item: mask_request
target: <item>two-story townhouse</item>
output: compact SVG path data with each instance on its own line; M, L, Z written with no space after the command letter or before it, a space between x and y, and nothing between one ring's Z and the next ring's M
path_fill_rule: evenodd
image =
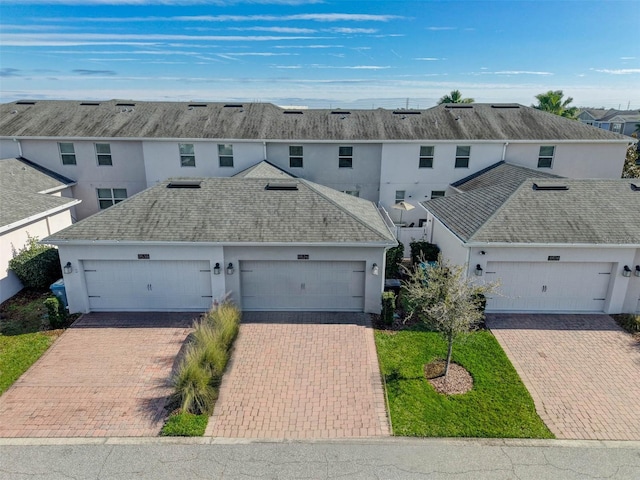
M400 212L390 207L403 200L414 204L446 194L450 184L502 160L518 165L571 178L619 178L629 138L520 105L498 104L441 105L425 110L288 110L269 104L254 103L246 104L112 101L98 102L58 101L20 101L0 105L0 157L21 156L76 181L74 196L83 201L76 212L81 219L171 177L229 177L264 159L295 176L380 203L395 221L400 220ZM420 208L404 213L403 222L419 224L424 214Z
M637 134L639 130L640 120L640 110L592 109L588 108L580 111L577 118L582 123L602 129L629 136L633 134Z

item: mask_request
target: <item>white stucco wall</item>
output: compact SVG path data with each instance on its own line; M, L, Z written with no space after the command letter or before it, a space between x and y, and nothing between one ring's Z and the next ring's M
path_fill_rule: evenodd
M620 178L626 153L627 145L623 143L583 143L577 142L561 143L551 142L517 143L511 143L507 146L505 161L544 172L571 178ZM537 168L540 146L555 146L555 151L552 168Z
M8 270L9 261L14 257L13 253L18 251L25 246L29 236L41 239L66 227L72 224L71 213L67 210L36 221L29 224L4 233L0 235L0 303L11 297L21 290L23 286L17 277L12 271Z
M145 262L149 260L137 260L138 253L149 253L151 261L166 260L200 260L209 261L212 268L217 261L223 268L223 274L217 275L211 274L213 299L221 300L226 294L230 294L232 299L239 304L241 298L239 265L241 260L297 260L297 255L301 253L309 254L310 260L355 261L366 261L365 302L365 311L379 314L381 305L381 294L384 282L384 247L366 248L317 247L225 247L189 245L86 245L76 246L61 244L59 248L61 265L71 262L73 269L72 274L64 274L65 284L70 312L89 312L86 282L83 269L83 260L128 260L132 262ZM230 261L236 268L234 275L227 275L224 268ZM380 274L376 276L369 273L374 262L380 267Z
M395 196L397 189L406 191L405 201L417 207L419 202L431 199L431 191L447 191L448 185L500 161L503 149L503 142L485 143L477 143L461 141L457 142L432 142L427 141L419 143L386 143L382 145L382 155L380 179L380 202L389 213L392 219L396 222L400 221L400 211L390 208L395 202ZM420 145L434 146L434 153L433 168L419 168ZM456 146L471 146L469 168L455 168ZM402 222L406 224L414 222L417 227L419 218L426 218L424 210L419 208L402 214Z
M632 276L628 278L628 285L627 294L624 300L622 312L626 313L640 313L640 277L636 277L632 272ZM635 258L629 266L633 272L635 272L636 266L640 266L640 249L636 250Z
M171 177L229 177L259 162L264 160L264 148L262 142L203 141L143 141L142 146L146 175L146 185L150 187ZM196 167L181 167L179 148L179 143L190 143L194 145ZM233 167L219 167L218 144L233 144Z
M356 143L350 142L318 143L293 142L268 142L267 147L267 160L293 175L327 186L339 191L359 191L362 198L375 202L379 200L379 192L381 153L382 146L378 143ZM289 145L303 146L303 168L290 168L289 155ZM338 155L340 146L351 146L353 155L352 168L339 168Z
M78 182L73 188L73 197L83 201L76 208L77 219L83 219L99 211L96 188L125 188L129 197L141 191L146 188L146 181L141 141L120 141L100 140L96 142L92 141L70 141L60 138L60 142L73 142L76 156L76 165L63 165L61 160L57 141L41 140L22 140L23 157ZM112 166L99 166L96 158L95 143L107 143L111 145Z
M19 142L8 139L0 139L0 158L4 159L5 158L12 158L20 156L20 151Z
M436 218L429 214L429 218L431 227L431 237L430 242L435 244L440 248L442 257L447 259L452 263L456 265L463 265L469 262L468 257L468 250L461 240L457 237Z

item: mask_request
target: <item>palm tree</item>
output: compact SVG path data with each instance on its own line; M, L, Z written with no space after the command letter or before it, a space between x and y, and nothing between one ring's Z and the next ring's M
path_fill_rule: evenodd
M567 97L567 99L563 101L563 90L551 91L539 94L535 97L538 101L538 105L531 105L535 108L544 111L567 118L576 119L578 111L578 107L569 107L569 104L573 101L573 97Z
M476 101L472 98L463 98L461 92L458 90L453 90L450 94L442 97L438 102L438 104L461 103L473 103Z

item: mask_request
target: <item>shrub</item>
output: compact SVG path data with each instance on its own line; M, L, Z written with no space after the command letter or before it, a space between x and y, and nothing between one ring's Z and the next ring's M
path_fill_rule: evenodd
M614 316L614 317L622 328L631 333L640 333L640 315L636 314L620 314Z
M234 305L225 301L215 309L212 309L207 316L210 322L214 324L215 328L218 332L221 343L226 347L229 348L235 339L238 333L241 314L239 309Z
M411 255L411 260L413 265L422 261L437 261L440 250L436 244L432 244L426 241L415 241L410 243Z
M57 297L53 296L48 298L43 302L47 310L49 324L52 329L57 329L63 327L67 319L67 314L66 309L62 303Z
M53 247L39 244L37 237L28 237L26 244L9 262L9 269L15 273L25 287L40 290L44 290L48 288L50 284L62 277L58 250Z
M387 291L382 293L382 320L384 324L389 326L393 324L394 315L396 304L396 296L394 292L390 291Z
M386 261L385 278L398 278L400 273L400 265L402 261L404 253L404 246L401 242L399 245L395 247L388 249L386 253Z
M211 415L214 403L217 397L216 389L210 383L211 377L209 371L201 364L201 354L197 345L194 344L188 347L177 371L173 378L173 385L182 410L189 413Z

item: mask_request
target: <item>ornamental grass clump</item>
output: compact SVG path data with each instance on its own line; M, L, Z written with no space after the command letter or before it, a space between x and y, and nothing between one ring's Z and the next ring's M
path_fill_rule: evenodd
M200 414L211 415L218 392L219 386L230 355L230 350L239 330L241 312L236 306L225 301L220 305L215 306L200 320L194 322L194 331L190 337L192 342L187 346L185 353L173 378L174 397L182 412L200 415Z

